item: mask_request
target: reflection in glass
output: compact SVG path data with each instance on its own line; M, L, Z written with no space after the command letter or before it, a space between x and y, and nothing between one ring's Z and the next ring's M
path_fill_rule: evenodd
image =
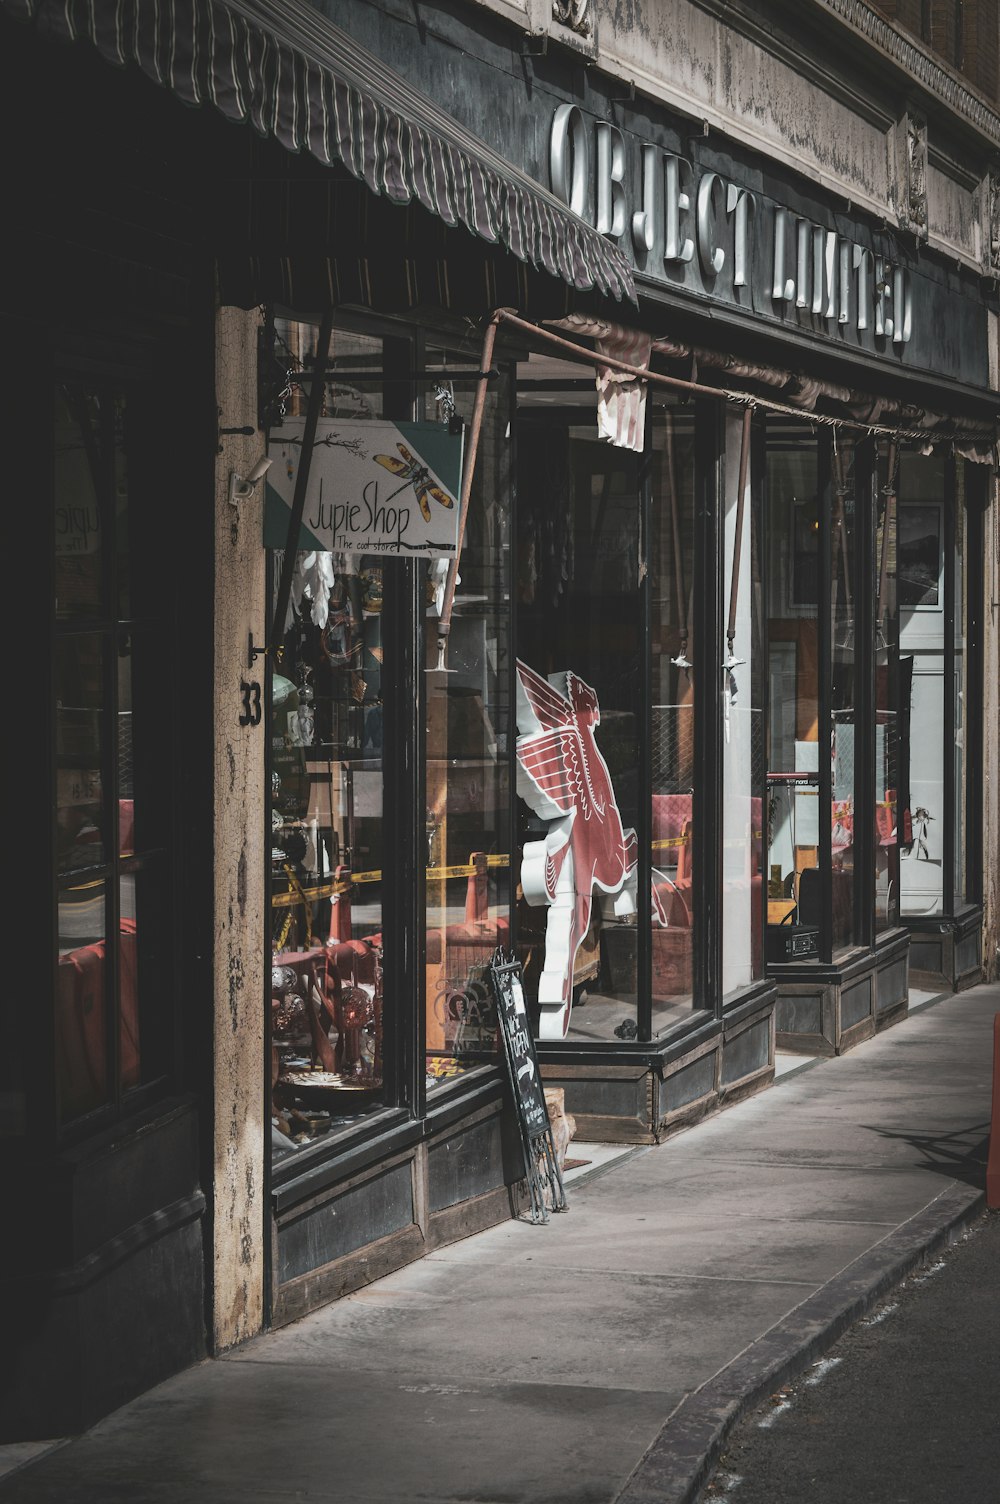
M857 538L859 515L856 468L857 448L852 440L838 435L832 449L830 625L832 650L832 721L830 738L831 786L832 945L834 953L855 943L854 899L855 734L857 697Z
M61 620L99 615L101 610L104 575L101 495L105 488L107 399L73 382L56 387L54 417L53 490L54 500L54 583L56 615Z
M964 489L965 472L963 462L956 461L956 468L954 580L954 801L953 818L954 840L954 901L957 906L967 899L967 814L966 809L967 787L967 714L966 692L968 683L966 651L968 640L968 627L967 518Z
M909 803L905 783L908 760L908 737L904 735L909 703L909 672L906 676L905 717L901 707L901 665L897 600L897 572L898 552L897 519L898 451L896 444L882 445L879 452L873 587L875 643L875 930L880 933L899 922L900 823Z
M904 805L900 869L901 913L912 917L941 913L944 905L943 879L945 812L944 797L945 694L943 537L944 529L945 459L939 455L925 456L905 450L900 454L898 492L899 516L899 630L901 662L910 681L911 694L901 702L909 714L908 761L901 771L901 782L909 791L908 809Z
M362 557L335 569L332 554L298 554L292 610L280 672L273 673L271 731L272 1143L283 1154L346 1126L381 1102L383 1085L382 950L382 872L387 850L383 823L382 634L383 566Z
M395 578L393 561L316 550L297 554L282 659L271 681L271 1018L272 1149L279 1158L348 1127L384 1103L385 1045L383 1010L383 868L393 857L394 834L385 831L383 815L383 601ZM406 397L406 385L385 379L389 348L408 352L408 342L337 327L332 331L323 401L323 416L352 422L389 416ZM317 325L280 317L275 323L275 355L294 372L316 353ZM288 510L269 501L265 507L265 540L276 549L284 547ZM304 416L307 390L294 383L284 402L287 417ZM275 594L280 574L280 555L272 569Z
M431 561L423 567L425 612L426 692L426 1086L431 1089L495 1056L497 1021L486 967L498 945L509 946L510 878L510 572L508 382L504 379L492 383L486 401L458 583L448 639L447 672L437 671L437 635L448 561ZM453 370L462 363L458 352L434 351L427 362Z
M61 887L57 899L56 1034L57 1078L61 1119L67 1121L99 1107L110 1099L108 1068L106 930L107 891L104 878L84 879Z
M750 457L742 455L744 430L741 415L729 413L726 426L726 486L724 536L723 608L726 615L726 661L730 666L723 680L723 817L722 846L723 919L722 986L724 999L730 997L763 975L763 816L764 742L763 705L764 671L762 650L758 499L752 495ZM738 493L742 459L745 480L742 514Z
M121 1085L125 1091L137 1086L142 1078L140 1031L156 1033L156 1013L164 1007L163 985L167 958L162 942L162 919L154 907L160 884L156 883L155 860L149 865L133 860L122 864L119 877L119 1041Z
M54 657L57 870L62 874L102 865L107 855L107 813L103 795L104 725L104 640L98 632L70 634L56 638Z
M571 802L582 818L571 836L575 891L612 853L617 831L633 837L638 821L638 772L641 705L639 603L639 496L637 455L599 442L594 418L593 375L577 366L533 356L519 367L518 493L518 588L519 656L532 672L553 686L552 712L576 723L579 736L569 727L564 746L585 747L592 736L607 772L620 819L599 799L586 821L583 792ZM616 892L591 891L578 906L567 891L561 904L537 890L534 903L522 898L518 908L518 932L527 999L546 1014L539 1025L542 1037L561 1037L564 1022L571 1040L635 1038L638 956L634 889ZM521 846L551 845L554 885L569 865L555 850L560 838L556 808L542 816L535 795L519 802ZM617 836L618 871L625 869L621 835ZM566 383L556 389L553 374Z
M651 925L653 1034L657 1036L690 1017L693 998L693 955L697 922L693 886L693 801L695 782L695 683L693 673L695 627L694 510L694 420L691 411L657 403L651 429L653 459L650 536L651 554L651 856L652 884Z
M819 670L818 615L821 517L818 490L817 438L807 425L773 420L768 423L766 469L770 549L768 575L769 706L766 819L767 843L767 957L774 962L818 955L819 771Z

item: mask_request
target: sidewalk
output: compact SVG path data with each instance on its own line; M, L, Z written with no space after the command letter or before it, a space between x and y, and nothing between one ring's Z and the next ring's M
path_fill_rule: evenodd
M643 1150L570 1190L570 1211L544 1227L510 1222L439 1252L289 1327L171 1379L75 1440L0 1481L1 1504L181 1504L286 1504L298 1500L361 1504L676 1504L693 1498L720 1433L743 1408L813 1359L847 1323L982 1207L990 1100L993 1013L1000 1011L1000 987L982 986L915 1011L907 1021L847 1056L787 1072L775 1087L659 1147Z

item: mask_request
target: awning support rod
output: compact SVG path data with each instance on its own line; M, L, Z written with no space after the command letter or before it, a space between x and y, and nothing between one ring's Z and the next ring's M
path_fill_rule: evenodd
M903 428L897 423L888 424L813 412L763 395L708 385L670 375L645 367L639 367L574 342L521 318L510 310L500 309L491 316L499 321L506 322L532 336L563 349L584 363L610 368L640 380L691 394L711 397L717 400L755 407L810 423L856 431L871 435L882 435L899 440L911 439L924 443L945 443L954 444L995 443L995 436L986 432L950 433L932 429Z

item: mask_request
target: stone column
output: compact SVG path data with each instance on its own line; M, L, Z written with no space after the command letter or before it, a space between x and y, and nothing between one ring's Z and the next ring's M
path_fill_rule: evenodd
M214 689L216 713L214 756L214 1089L213 1270L210 1334L213 1351L223 1351L260 1331L264 1318L265 1223L264 1188L265 1119L263 1078L265 727L263 716L265 658L248 663L248 634L263 646L267 630L262 532L263 482L234 506L229 500L231 471L244 477L264 452L264 434L220 436L215 478ZM260 312L221 307L216 316L216 395L220 428L257 427L257 334Z

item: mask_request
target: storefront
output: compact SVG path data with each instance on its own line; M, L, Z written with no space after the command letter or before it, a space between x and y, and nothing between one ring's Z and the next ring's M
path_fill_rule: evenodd
M774 165L768 175L736 142L692 144L685 121L619 99L602 110L602 79L590 75L584 103L569 93L564 61L533 60L531 99L501 94L484 48L468 61L470 95L490 101L491 134L511 159L619 245L635 268L640 306L490 317L481 306L387 319L390 309L334 313L314 477L304 504L316 527L299 549L272 716L272 925L277 1318L367 1275L319 1231L353 1195L365 1270L376 1194L383 1264L404 1257L423 1183L430 1245L503 1210L505 1171L487 963L498 945L521 959L546 1082L563 1086L581 1136L651 1142L772 1080L775 1043L812 1054L843 1051L906 1016L911 957L919 980L957 986L979 973L978 771L965 752L980 736L981 548L995 417L982 286ZM320 321L291 306L275 310L268 344L304 426ZM402 485L411 521L372 555L350 550L350 497L398 503ZM469 504L419 450L419 425L464 437ZM393 1111L419 1121L430 1166L373 1152ZM414 558L412 519L461 515L457 569L444 551ZM353 18L359 40L403 66L403 23L367 10ZM291 507L299 456L271 430L270 499ZM429 34L420 57L425 88L444 89L446 54ZM351 444L383 467L385 484L347 481ZM369 1144L368 1181L346 1176Z
M508 16L471 6L414 35L412 19L374 6L344 6L340 31L303 3L275 17L245 0L196 13L197 46L176 63L174 11L135 4L133 32L96 28L107 61L131 55L148 78L3 23L24 95L51 69L80 112L93 79L108 76L105 104L80 132L80 155L121 154L117 193L98 203L91 169L74 186L93 256L58 298L60 241L48 220L22 270L45 314L30 345L13 287L5 311L52 406L32 419L51 481L20 542L46 563L52 657L30 703L52 734L24 809L53 808L49 950L57 977L51 1021L9 1008L4 1144L23 1188L25 1226L51 1226L41 1287L27 1255L16 1262L36 1391L59 1351L68 1377L61 1424L77 1425L207 1348L216 1352L511 1214L522 1169L501 1070L488 968L498 947L520 960L546 1084L562 1087L582 1138L650 1143L772 1082L776 1048L839 1053L906 1015L910 976L938 988L971 982L982 968L984 519L993 503L992 285L740 135L711 131L582 59L563 32L516 74L502 64L522 38ZM156 1356L127 1347L122 1377L78 1334L110 1304L124 1334L158 1280L157 1325L176 1339ZM86 15L39 8L62 35L89 36ZM117 109L142 123L134 143L115 139ZM156 162L164 205L151 193L141 154Z

